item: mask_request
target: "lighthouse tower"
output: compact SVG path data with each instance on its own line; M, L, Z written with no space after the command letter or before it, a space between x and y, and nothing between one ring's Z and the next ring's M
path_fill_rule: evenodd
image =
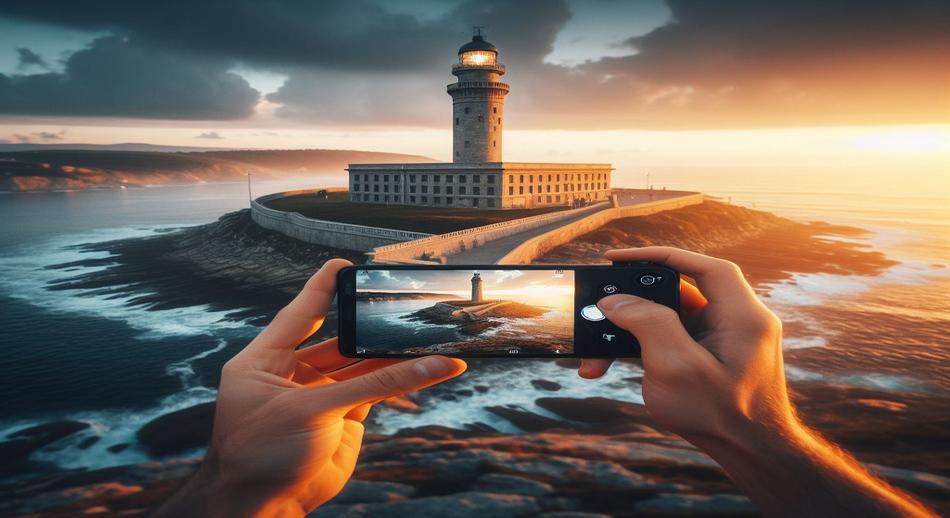
M472 287L471 302L476 303L482 302L483 298L482 289L482 280L479 273L475 272L471 280Z
M506 69L498 60L498 48L483 39L480 27L476 27L471 41L463 45L458 51L459 61L452 66L452 74L458 77L458 81L447 86L447 91L453 100L453 162L465 164L502 162L502 132L504 116L504 99L509 90L509 85L500 81Z

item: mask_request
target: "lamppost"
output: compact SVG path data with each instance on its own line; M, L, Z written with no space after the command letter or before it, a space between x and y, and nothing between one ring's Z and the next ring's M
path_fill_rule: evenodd
M251 179L252 174L251 172L247 172L247 180L248 194L249 206L252 202Z

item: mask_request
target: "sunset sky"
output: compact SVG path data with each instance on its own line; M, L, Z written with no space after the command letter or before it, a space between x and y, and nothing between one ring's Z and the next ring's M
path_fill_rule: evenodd
M780 161L785 166L864 163L876 169L911 163L919 170L946 172L950 157L950 3L942 1L721 2L669 0L459 1L356 1L46 2L8 0L0 4L0 143L129 142L197 146L267 148L343 148L415 153L446 160L449 155L451 101L444 91L458 47L471 38L472 25L487 25L486 38L499 47L512 89L506 104L505 160L609 162L623 168L733 167Z

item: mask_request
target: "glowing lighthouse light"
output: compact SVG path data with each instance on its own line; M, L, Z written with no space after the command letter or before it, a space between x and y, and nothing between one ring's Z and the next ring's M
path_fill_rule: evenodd
M462 53L461 58L461 63L464 65L479 66L488 66L496 64L497 53L484 50L475 50Z

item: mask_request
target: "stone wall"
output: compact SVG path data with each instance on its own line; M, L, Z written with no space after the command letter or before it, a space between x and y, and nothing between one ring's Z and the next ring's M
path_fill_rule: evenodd
M599 228L613 220L637 216L642 216L702 203L704 199L703 193L695 193L673 198L624 207L614 207L597 212L573 223L549 232L531 238L515 248L498 261L498 264L530 264L534 259L543 255L556 247L567 243L580 236Z
M310 189L277 193L257 198L251 202L251 217L261 227L276 231L287 236L304 242L342 249L368 252L377 247L426 238L432 234L357 225L308 218L298 213L280 211L266 207L263 203L283 197L317 192L321 189Z
M553 223L557 221L574 218L581 214L598 212L608 207L607 202L577 209L566 210L502 222L428 237L420 240L379 247L373 250L371 261L379 263L414 263L431 264L441 262L441 258L498 239Z

